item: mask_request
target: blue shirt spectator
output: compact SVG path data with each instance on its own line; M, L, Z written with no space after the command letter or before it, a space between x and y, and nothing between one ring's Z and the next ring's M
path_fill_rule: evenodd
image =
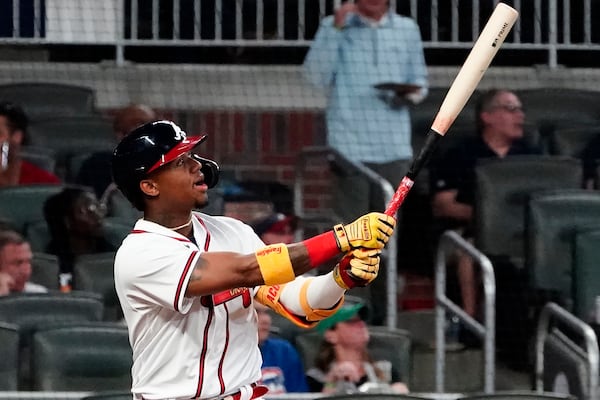
M421 101L427 95L427 72L419 27L413 19L393 13L385 0L377 3L359 0L355 2L347 2L337 10L335 15L324 18L304 62L304 70L307 80L317 87L329 89L326 117L328 134L328 144L342 153L346 158L367 163L385 163L397 160L407 160L412 159L411 128L408 104ZM389 84L380 89L375 86L381 84Z
M269 337L271 329L272 322L269 309L261 304L255 302L255 306L258 316L258 325L259 347L263 358L261 383L269 388L269 395L276 394L298 392L308 392L308 387L306 381L304 367L299 355L297 351L290 342L284 339Z

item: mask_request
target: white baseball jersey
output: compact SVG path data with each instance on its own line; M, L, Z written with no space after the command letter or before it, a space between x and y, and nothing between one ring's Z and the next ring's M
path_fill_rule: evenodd
M231 218L194 213L192 220L196 244L185 237L167 228L145 220L139 220L118 251L115 260L115 285L128 327L130 342L133 350L132 389L135 398L153 399L180 398L209 398L235 392L242 386L258 381L261 377L262 360L258 345L256 313L252 304L255 288L244 288L229 290L210 296L188 298L184 296L189 279L200 254L204 251L231 251L248 254L264 246L251 227Z

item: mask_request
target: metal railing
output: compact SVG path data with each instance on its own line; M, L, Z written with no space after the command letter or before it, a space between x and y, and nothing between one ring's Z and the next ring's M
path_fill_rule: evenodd
M295 170L294 189L294 213L306 224L313 222L324 224L328 230L332 223L339 223L331 213L331 210L326 210L327 214L319 213L307 213L304 207L304 189L305 182L304 171L310 160L316 158L336 161L330 158L336 158L347 164L372 184L378 186L383 194L382 210L391 201L395 190L388 181L364 165L347 159L330 147L318 146L320 147L305 147L299 155ZM397 229L386 246L382 255L385 265L387 275L386 286L387 295L386 304L386 326L392 329L396 329L397 319L397 247Z
M580 348L587 364L587 377L588 381L582 383L587 384L588 400L595 400L598 398L597 394L599 378L599 366L600 358L597 338L593 329L586 323L555 303L550 302L545 305L540 314L537 326L535 348L535 390L539 392L544 392L544 346L547 339L551 334L549 330L553 321L558 321L572 331L580 335L583 340ZM574 346L579 346L572 342Z
M277 46L293 47L310 45L321 19L341 4L340 0L104 0L15 0L0 3L0 14L12 15L12 25L0 27L0 44L98 44L115 46L117 63L124 62L124 49L129 46L252 46L266 47ZM569 1L565 0L505 0L521 14L503 48L546 51L548 66L557 67L559 51L582 50L600 51L600 27L591 21L600 18L600 0ZM468 49L476 39L498 0L391 0L391 7L399 13L412 17L420 25L425 48L440 49Z
M492 264L487 257L454 231L446 231L440 238L436 261L435 284L436 308L436 323L435 327L436 333L436 392L444 392L445 380L445 359L446 339L445 335L446 319L446 311L450 311L455 316L465 323L465 326L483 340L484 346L484 393L492 393L495 389L495 306L496 288L495 277ZM484 293L484 324L479 322L469 315L460 307L446 296L446 271L448 257L458 251L465 252L481 268Z

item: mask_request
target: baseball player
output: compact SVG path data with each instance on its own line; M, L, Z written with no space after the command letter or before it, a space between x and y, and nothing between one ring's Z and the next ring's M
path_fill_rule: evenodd
M118 250L115 260L115 286L125 317L133 350L132 391L134 399L211 399L248 400L263 396L268 390L257 383L261 377L261 357L258 345L257 318L252 302L258 301L303 327L311 327L337 310L342 305L344 292L352 287L368 285L377 275L381 250L393 232L396 220L381 213L370 213L347 225L336 225L334 229L299 243L264 245L249 226L232 218L211 216L192 211L207 205L207 191L217 183L220 169L215 162L197 155L196 148L207 136L186 137L186 133L171 121L155 121L135 129L117 145L112 158L112 169L115 183L132 204L144 214ZM296 277L341 253L347 256L330 273L312 278Z

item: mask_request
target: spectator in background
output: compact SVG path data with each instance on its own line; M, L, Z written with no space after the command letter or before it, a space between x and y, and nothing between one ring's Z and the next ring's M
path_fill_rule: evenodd
M76 179L76 183L94 188L97 198L101 199L104 193L112 182L111 170L110 163L112 152L104 151L94 153L83 162ZM141 104L131 104L117 111L113 123L113 128L116 139L119 141L128 133L137 127L157 119L155 112L148 106Z
M0 106L0 187L4 186L8 186L32 184L56 184L60 183L59 178L50 172L42 169L31 163L21 158L21 147L27 143L27 137L28 119L21 107L9 102L2 102Z
M61 275L61 285L67 284L63 279L71 283L74 265L78 256L88 254L117 251L115 247L104 238L102 227L104 211L102 206L98 201L93 191L84 187L67 187L57 194L53 195L46 200L43 211L50 235L50 240L45 251L58 257Z
M333 14L323 19L304 61L304 73L307 80L315 86L327 90L328 100L326 111L327 143L347 159L364 165L388 181L395 189L407 171L413 155L411 123L408 105L419 103L428 94L428 80L419 26L410 18L396 14L390 7L388 0L358 0L344 2ZM346 168L336 179L334 194L335 213L345 219L370 210L381 210L385 207L383 194L378 184L371 183L362 175ZM373 304L379 303L387 297L386 268L382 268L379 277L370 290L379 294ZM373 323L383 323L385 306L376 307Z
M475 168L477 160L481 158L493 158L502 159L506 156L528 154L541 154L541 150L528 144L524 139L524 126L525 115L521 101L516 94L508 90L492 89L481 94L476 105L476 123L477 135L471 138L467 138L448 150L430 165L430 171L432 202L432 211L438 231L436 235L448 229L457 229L466 239L473 239L472 224L475 191ZM464 254L457 254L457 272L464 311L475 318L478 310L477 280L472 259Z
M269 388L269 395L285 393L302 392L308 392L308 387L306 383L304 368L300 357L298 353L291 343L284 339L271 337L272 321L269 308L259 303L255 303L258 319L258 330L259 346L263 361L261 369L262 376L261 383Z
M16 232L9 230L0 231L0 297L12 293L42 293L48 291L44 286L29 282L32 272L32 252L29 243L20 235Z
M281 213L274 213L251 224L254 230L264 243L268 245L277 243L292 244L295 240L295 234L298 224L298 217L291 215L285 215Z
M310 391L329 394L358 391L360 386L367 383L388 384L391 391L398 393L408 393L408 387L400 381L398 374L387 360L374 361L368 351L369 333L366 321L368 310L363 303L345 305L330 317L320 322L317 326L318 331L324 335L315 362L315 367L307 370L307 379Z

